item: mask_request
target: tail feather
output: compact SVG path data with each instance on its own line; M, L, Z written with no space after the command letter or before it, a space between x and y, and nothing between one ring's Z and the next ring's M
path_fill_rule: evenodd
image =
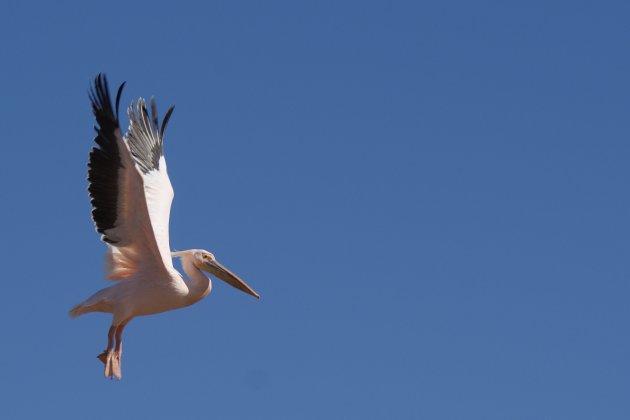
M76 305L69 311L69 315L73 318L75 318L84 314L92 312L112 312L112 307L105 302L99 301L95 302L90 299L82 303Z
M76 305L69 311L69 315L73 318L75 318L86 313L85 307L82 302L81 304Z
M112 292L113 288L107 288L99 291L84 301L76 305L69 311L69 315L74 318L90 312L112 312L113 308L109 296Z

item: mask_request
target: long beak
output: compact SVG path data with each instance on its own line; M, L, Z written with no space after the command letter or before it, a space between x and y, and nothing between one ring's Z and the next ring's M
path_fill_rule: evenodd
M203 264L202 268L214 276L224 281L230 285L240 290L257 298L257 299L261 297L241 279L236 275L226 268L219 263L219 262L215 260L208 263Z

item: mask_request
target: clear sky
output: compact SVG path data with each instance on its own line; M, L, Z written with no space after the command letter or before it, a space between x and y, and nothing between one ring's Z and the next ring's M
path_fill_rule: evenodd
M89 2L83 1L31 2L6 0L0 14L0 111L2 164L0 168L0 256L3 271L0 418L42 418L265 419L630 419L629 256L630 62L629 1L442 1L438 2L332 1ZM259 302L217 280L209 298L184 310L134 320L126 330L122 383L104 379L102 366L95 356L104 349L110 316L94 313L72 321L67 310L106 284L102 275L103 245L94 231L86 189L86 163L94 132L86 89L97 72L106 72L112 86L127 80L122 106L141 96L155 96L162 116L170 103L176 105L164 142L175 197L171 215L171 248L206 248L263 295Z

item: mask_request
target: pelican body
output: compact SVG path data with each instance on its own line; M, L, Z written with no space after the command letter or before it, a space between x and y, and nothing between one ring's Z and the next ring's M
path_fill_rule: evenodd
M105 257L106 278L117 283L99 291L71 309L70 316L75 317L91 312L112 313L112 323L108 333L107 348L97 357L105 364L105 377L121 379L122 332L133 317L155 314L192 305L207 296L212 289L212 283L204 271L257 298L258 294L236 275L219 263L211 252L199 249L171 252L169 242L169 221L171 204L174 194L168 175L163 150L164 131L174 107L169 108L160 128L155 101L151 99L151 117L142 98L128 108L129 126L127 133L123 136L119 127L118 108L124 83L117 89L115 113L112 105L106 77L98 74L89 95L96 122L96 145L90 153L88 165L89 192L93 209L92 218L101 237L108 247ZM172 257L180 257L187 280L173 266Z

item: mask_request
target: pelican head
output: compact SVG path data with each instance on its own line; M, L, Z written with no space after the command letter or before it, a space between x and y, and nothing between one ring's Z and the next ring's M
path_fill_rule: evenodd
M258 299L260 296L240 278L218 262L213 254L205 250L191 250L187 251L171 252L172 257L182 257L185 255L192 257L192 261L196 268L207 272L213 276L224 281L230 285Z

